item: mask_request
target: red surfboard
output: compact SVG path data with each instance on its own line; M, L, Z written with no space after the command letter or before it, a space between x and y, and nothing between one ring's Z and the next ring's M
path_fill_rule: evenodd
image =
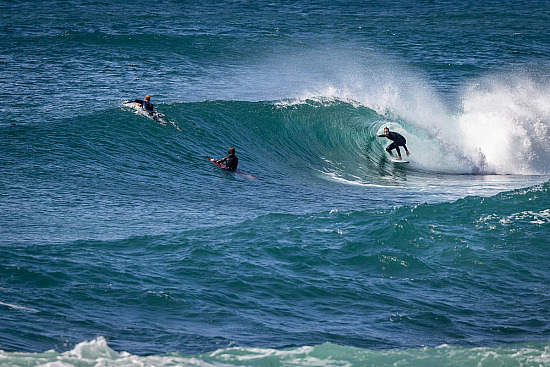
M239 175L252 179L258 180L259 179L253 176L245 173L244 173L238 170L235 170L231 172L233 172ZM225 164L221 163L219 163L214 159L207 156L207 159L218 166L219 167L223 169L227 169Z

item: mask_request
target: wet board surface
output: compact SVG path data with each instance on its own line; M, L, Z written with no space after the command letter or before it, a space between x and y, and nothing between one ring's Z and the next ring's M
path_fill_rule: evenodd
M128 107L133 110L138 114L145 117L149 118L164 126L170 124L174 126L178 131L182 131L175 123L167 119L163 114L156 111L150 112L152 111L147 111L142 108L141 105L135 102L130 102L128 103L124 103L124 106Z

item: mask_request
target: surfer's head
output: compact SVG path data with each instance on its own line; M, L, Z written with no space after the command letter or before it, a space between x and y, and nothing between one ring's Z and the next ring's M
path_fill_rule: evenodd
M150 96L148 95L146 95L144 99L146 101L150 101Z
M385 127L384 129L384 133L387 137L389 135L390 131L388 127Z
M228 149L228 154L233 155L235 154L235 148L231 147Z

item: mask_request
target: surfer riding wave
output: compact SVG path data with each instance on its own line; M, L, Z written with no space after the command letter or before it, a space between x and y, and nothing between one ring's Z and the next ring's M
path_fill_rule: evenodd
M405 137L400 134L396 132L390 132L389 128L385 126L384 130L384 134L379 134L375 136L380 137L385 137L393 141L385 150L393 157L392 149L396 149L398 156L395 160L402 160L400 148L398 147L403 146L406 152L407 156L411 155L406 146L406 141Z

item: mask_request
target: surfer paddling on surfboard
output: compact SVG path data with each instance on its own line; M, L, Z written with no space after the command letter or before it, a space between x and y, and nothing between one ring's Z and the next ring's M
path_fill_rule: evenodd
M154 111L154 106L150 101L150 96L146 95L143 100L136 99L129 101L122 102L125 104L131 103L135 103L139 105L142 109L152 114Z
M403 146L406 152L407 156L411 155L406 146L406 139L400 134L396 132L390 132L389 128L385 126L384 130L384 134L377 135L377 137L385 137L393 141L385 150L393 157L392 149L396 149L398 156L395 160L402 160L400 148L398 147Z
M238 159L235 155L235 148L231 147L228 150L228 155L221 159L215 161L215 163L225 163L225 169L233 171L237 169L238 163Z
M233 172L237 174L251 179L258 180L258 178L248 174L241 172L237 169L238 159L235 155L235 150L232 146L228 150L228 155L221 159L216 160L207 156L207 159L215 164L219 167L225 170Z
M136 99L128 101L123 102L123 104L131 104L130 107L134 109L139 113L147 116L160 124L164 126L168 123L172 124L178 131L182 131L175 123L165 118L164 114L155 111L154 106L150 101L150 96L146 94L144 100Z

